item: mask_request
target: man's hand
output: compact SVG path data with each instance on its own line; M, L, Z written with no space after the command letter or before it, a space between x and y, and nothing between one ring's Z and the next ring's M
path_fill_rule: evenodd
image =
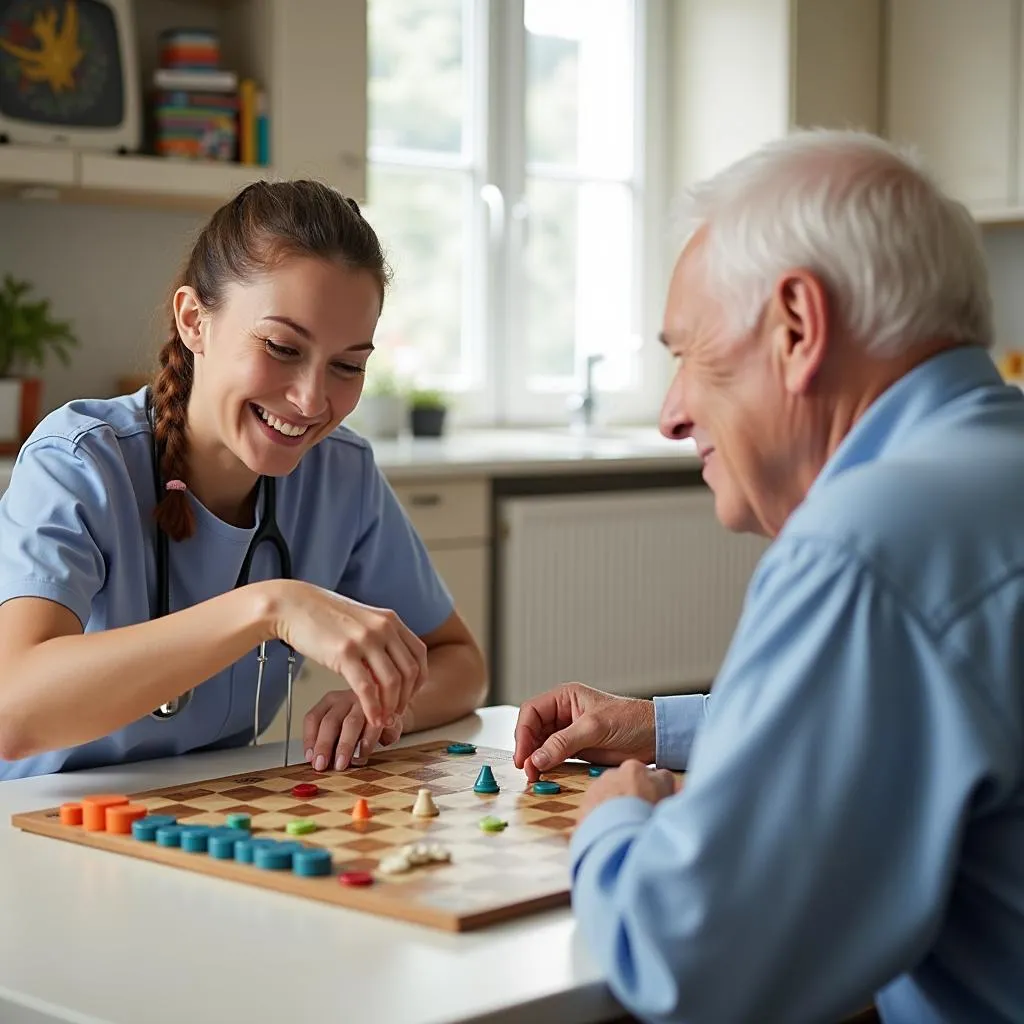
M514 765L525 770L529 782L537 781L543 771L547 771L571 757L578 757L598 764L617 765L631 758L650 764L655 758L654 706L651 701L613 696L579 683L569 683L528 701L521 706L515 731Z
M666 769L651 769L637 760L627 760L618 768L604 772L600 778L590 786L581 804L579 819L580 822L598 806L608 800L624 796L635 796L654 804L678 792L682 785L682 780Z

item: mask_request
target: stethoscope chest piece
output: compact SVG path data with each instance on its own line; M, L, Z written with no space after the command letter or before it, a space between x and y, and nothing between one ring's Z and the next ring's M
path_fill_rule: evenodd
M159 719L167 719L172 718L182 711L189 703L193 693L189 691L177 698L175 698L161 705L151 713L152 717Z

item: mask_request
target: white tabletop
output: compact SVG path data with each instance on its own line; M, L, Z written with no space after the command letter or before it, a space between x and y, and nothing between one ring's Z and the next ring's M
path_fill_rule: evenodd
M453 934L370 915L22 832L10 826L11 814L53 806L95 792L133 792L279 764L284 750L276 745L0 783L0 1022L14 1024L72 1021L85 1024L179 1024L183 1021L295 1024L366 1018L375 1024L529 1020L531 1024L603 1021L622 1015L590 957L568 907L471 932ZM487 708L452 726L404 738L407 744L448 737L511 750L516 709Z

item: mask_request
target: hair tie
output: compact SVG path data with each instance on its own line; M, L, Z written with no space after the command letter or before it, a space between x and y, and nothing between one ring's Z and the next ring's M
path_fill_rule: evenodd
M177 490L180 491L186 491L187 487L185 483L177 478L166 482L165 489L169 491Z

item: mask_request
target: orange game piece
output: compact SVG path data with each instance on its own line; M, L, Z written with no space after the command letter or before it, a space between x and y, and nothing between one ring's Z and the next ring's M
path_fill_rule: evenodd
M132 834L132 822L148 815L148 810L144 805L127 803L107 807L105 817L106 831L115 834Z
M75 803L63 803L60 808L60 820L62 824L72 826L78 826L82 824L83 818L83 812L81 804Z
M372 817L369 807L365 798L358 798L353 807L351 814L352 818L356 820L366 820Z
M112 794L89 795L82 800L83 824L85 829L91 831L104 831L106 827L106 811L108 807L129 803L127 796Z

